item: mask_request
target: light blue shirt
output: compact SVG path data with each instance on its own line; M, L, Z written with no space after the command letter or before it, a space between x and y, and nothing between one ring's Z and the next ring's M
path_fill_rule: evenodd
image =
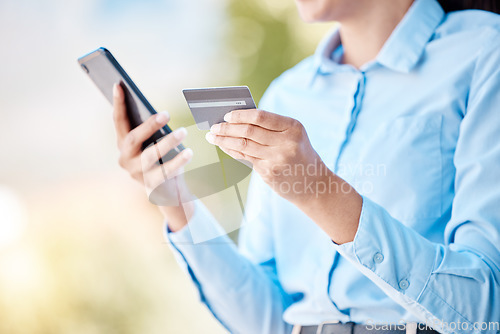
M260 213L242 227L238 250L226 236L194 245L188 228L167 235L179 259L199 288L201 299L229 331L237 333L290 333L292 324L313 325L330 320L361 323L386 323L415 322L428 323L441 332L471 333L477 328L496 334L500 312L500 16L482 11L461 11L446 15L436 0L416 0L374 60L358 69L339 63L342 51L337 30L323 40L316 53L283 74L271 84L260 105L262 109L298 119L305 127L312 144L327 166L352 185L364 197L358 231L353 242L337 245L312 221L296 207L277 195L254 173L251 183L246 211ZM188 226L199 233L214 228L214 218L199 204Z

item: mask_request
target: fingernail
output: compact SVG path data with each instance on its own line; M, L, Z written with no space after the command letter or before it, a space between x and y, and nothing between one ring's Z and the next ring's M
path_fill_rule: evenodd
M191 148L187 148L182 151L182 152L185 157L189 159L190 158L193 156L193 152Z
M231 112L228 113L227 112L224 116L224 120L227 122L230 122L231 118Z
M113 86L113 94L116 98L118 95L118 84L115 83Z
M156 122L160 124L164 124L168 121L169 117L169 115L167 111L163 111L163 112L158 113L156 117Z
M210 128L210 132L214 133L218 133L220 131L221 125L219 124L215 124Z
M176 139L180 140L186 137L187 133L187 131L184 127L180 127L182 128L179 128L174 131L173 130L173 135Z
M205 137L208 142L212 144L214 144L215 136L215 135L210 132L208 132Z

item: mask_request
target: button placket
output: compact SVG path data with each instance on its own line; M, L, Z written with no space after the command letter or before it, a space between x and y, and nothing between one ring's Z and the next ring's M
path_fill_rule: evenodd
M359 72L359 74L352 98L354 102L350 115L350 120L347 125L346 130L345 137L341 145L335 163L335 167L333 171L338 172L340 160L345 147L348 143L355 126L361 107L364 96L366 80L365 74L363 72Z

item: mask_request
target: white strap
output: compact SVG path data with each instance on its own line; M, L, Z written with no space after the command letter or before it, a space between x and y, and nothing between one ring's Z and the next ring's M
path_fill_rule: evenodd
M294 325L292 331L292 333L290 334L300 334L302 327L301 325Z
M413 322L414 323L407 323L406 326L406 334L417 334L417 323Z

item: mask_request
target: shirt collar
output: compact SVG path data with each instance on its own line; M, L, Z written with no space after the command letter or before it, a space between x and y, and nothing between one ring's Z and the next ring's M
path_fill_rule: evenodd
M415 0L405 16L395 29L382 48L377 56L376 61L380 64L394 70L407 73L417 64L422 55L426 45L443 19L445 14L439 3L435 0Z
M443 19L445 14L437 0L415 0L403 18L394 30L382 48L374 61L376 63L396 71L407 73L417 64L423 53L425 46L432 36L435 30ZM314 55L315 61L316 74L321 72L331 73L340 66L339 61L339 57L332 57L332 54L341 47L340 43L339 26L337 25L325 36L318 46ZM374 62L369 62L361 67L368 67Z

